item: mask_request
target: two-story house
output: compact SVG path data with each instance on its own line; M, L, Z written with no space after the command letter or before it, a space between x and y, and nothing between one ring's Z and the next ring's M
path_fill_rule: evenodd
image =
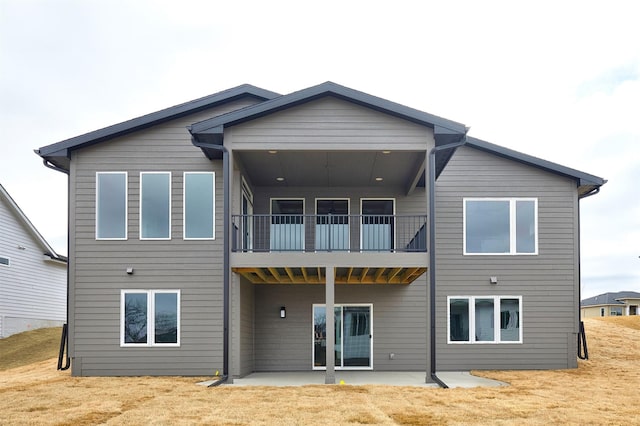
M38 149L46 164L69 175L69 351L74 375L209 375L219 368L232 379L252 372L326 370L326 383L332 383L335 369L425 371L428 381L436 371L479 369L540 369L576 367L579 310L579 199L598 192L604 179L469 137L464 125L329 82L283 96L248 84Z
M55 252L3 186L0 184L0 339L19 333L39 328L62 326L66 319L66 268L67 258Z

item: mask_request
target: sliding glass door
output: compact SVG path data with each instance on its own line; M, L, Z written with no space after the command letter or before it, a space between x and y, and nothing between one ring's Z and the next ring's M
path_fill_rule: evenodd
M338 305L334 306L335 339L334 350L335 365L337 369L372 369L372 304L361 305ZM313 369L326 369L326 307L322 305L313 305Z

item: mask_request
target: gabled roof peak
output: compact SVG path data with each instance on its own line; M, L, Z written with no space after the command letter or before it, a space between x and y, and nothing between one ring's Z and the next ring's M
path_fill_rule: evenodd
M196 112L224 103L245 97L252 97L262 101L279 96L279 94L248 84L244 84L215 93L132 119L40 148L36 153L50 162L63 169L68 170L68 151L97 143L133 132L167 121Z

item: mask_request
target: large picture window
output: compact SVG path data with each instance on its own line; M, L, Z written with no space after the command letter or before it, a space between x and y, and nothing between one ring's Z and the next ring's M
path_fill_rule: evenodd
M215 175L213 172L184 172L184 220L183 225L184 239L214 239L215 205L214 197Z
M96 175L96 239L115 240L127 240L127 172L98 172Z
M480 254L498 254L505 255L537 254L538 246L537 213L537 199L519 198L512 199L464 199L463 204L464 227L463 234L465 255Z
M448 301L448 343L522 343L522 296L449 296Z
M121 346L180 346L180 292L176 290L122 290L121 297Z
M171 207L171 172L141 172L140 177L140 239L170 239Z

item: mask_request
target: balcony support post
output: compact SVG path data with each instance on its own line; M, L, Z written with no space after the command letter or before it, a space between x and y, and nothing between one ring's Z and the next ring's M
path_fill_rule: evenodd
M335 318L334 313L335 291L335 268L332 266L327 266L325 270L325 280L326 330L326 363L325 384L335 384L335 349L334 345L335 341Z

